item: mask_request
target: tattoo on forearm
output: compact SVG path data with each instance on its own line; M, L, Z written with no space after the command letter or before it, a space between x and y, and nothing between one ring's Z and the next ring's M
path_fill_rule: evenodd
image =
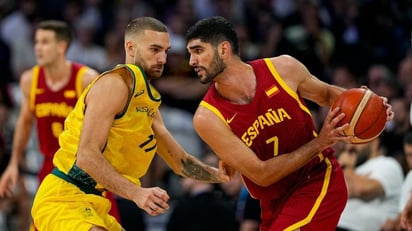
M216 183L220 182L217 176L214 175L204 167L201 166L190 159L185 159L187 160L181 160L183 167L183 171L182 171L185 176L198 180L212 182Z

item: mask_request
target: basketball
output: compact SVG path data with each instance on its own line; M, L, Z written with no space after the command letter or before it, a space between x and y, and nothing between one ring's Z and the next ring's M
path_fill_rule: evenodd
M387 120L386 109L383 103L383 99L369 89L361 88L353 88L345 91L336 98L331 108L340 107L341 112L345 113L345 116L338 124L339 127L348 122L350 126L343 131L344 135L353 137L350 142L354 144L366 143L371 141L378 137L384 129Z

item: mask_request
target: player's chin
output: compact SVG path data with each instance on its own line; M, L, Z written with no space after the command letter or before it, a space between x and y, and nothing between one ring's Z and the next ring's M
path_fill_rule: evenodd
M41 58L36 58L37 65L41 66L45 66L46 62Z
M201 83L206 84L210 83L213 79L207 76L199 76L200 80Z
M161 71L151 71L149 75L151 78L152 79L157 79L161 77L163 73L162 69Z

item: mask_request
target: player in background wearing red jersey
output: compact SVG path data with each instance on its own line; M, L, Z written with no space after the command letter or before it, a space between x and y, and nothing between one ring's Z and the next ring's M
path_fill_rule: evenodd
M21 107L14 134L11 159L0 181L0 197L8 197L12 196L19 178L19 168L22 164L25 151L33 126L36 125L37 135L40 151L44 158L43 163L38 174L38 182L40 183L47 174L54 168L52 160L55 153L59 147L58 137L63 130L64 120L73 108L78 98L83 90L98 74L95 70L87 66L67 60L66 53L72 39L70 28L65 22L59 21L52 20L40 22L37 27L35 34L35 52L37 61L37 65L23 73L20 80L20 86L23 96ZM111 211L116 218L120 218L117 209L116 204L114 204Z

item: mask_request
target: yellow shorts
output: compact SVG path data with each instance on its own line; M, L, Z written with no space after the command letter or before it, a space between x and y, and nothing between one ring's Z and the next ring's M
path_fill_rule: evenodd
M109 215L109 211L111 207L110 201L106 198L102 196L91 194L87 194L82 191L76 186L50 173L42 182L35 196L31 212L35 226L40 231L53 231L57 230L74 231L86 231L95 226L102 227L110 231L121 231L122 227L113 216Z

